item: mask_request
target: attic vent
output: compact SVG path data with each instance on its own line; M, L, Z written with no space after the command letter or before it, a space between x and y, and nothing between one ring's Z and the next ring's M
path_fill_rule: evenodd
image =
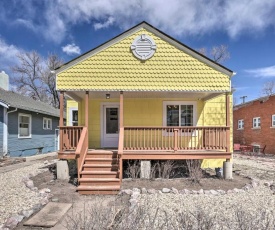
M142 60L146 60L152 57L154 54L156 50L156 45L153 39L149 36L145 34L143 34L139 36L132 42L131 49L133 53L137 58Z

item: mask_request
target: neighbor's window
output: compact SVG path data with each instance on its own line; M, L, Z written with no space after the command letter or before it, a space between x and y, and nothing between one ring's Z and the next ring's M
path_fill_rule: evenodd
M272 127L275 127L275 115L272 115Z
M253 119L253 128L257 128L261 127L261 121L260 117L256 117L254 118Z
M52 119L48 118L43 118L43 129L46 129L51 130L52 128Z
M194 126L195 106L195 104L193 103L178 102L165 102L164 105L164 110L165 124L163 125L170 126Z
M26 138L31 137L31 115L27 114L19 114L18 117L18 137L22 138Z
M244 129L244 120L242 119L243 120L238 120L238 129Z

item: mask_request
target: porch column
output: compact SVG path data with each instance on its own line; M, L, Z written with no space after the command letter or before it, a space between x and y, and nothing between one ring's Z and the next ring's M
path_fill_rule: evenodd
M232 162L231 164L230 159L226 159L225 163L224 161L223 164L223 175L224 179L232 179ZM226 95L226 126L230 126L230 97L227 92ZM226 142L227 147L226 148L228 153L230 150L230 146L231 148L230 141L230 128L226 130Z
M120 129L124 127L124 119L123 112L124 114L123 102L124 98L123 97L123 91L120 91L120 96L119 113L119 125ZM120 182L122 182L123 172L123 163L122 156L120 156L119 161L119 174ZM119 144L118 148L121 152L122 154L123 148L123 143L124 145L123 141L121 141L121 132L119 136L120 137L119 140ZM124 134L124 133L122 134L123 136Z
M230 126L230 99L228 93L226 95L226 126ZM227 152L231 151L230 150L230 127L226 132L226 138ZM227 160L229 160L228 158Z
M88 129L89 114L89 91L86 91L85 98L85 125Z
M64 125L64 91L61 91L60 94L60 101L59 99L60 103L60 112L59 127L65 126Z
M120 104L119 109L120 111L119 116L119 120L120 128L123 128L124 126L123 119L124 121L123 111L124 113L123 108L123 99L124 101L123 95L123 91L121 91L120 94Z
M60 128L64 126L64 91L61 91L60 94L60 100L59 98L60 106L60 112L59 127L60 127L59 130L59 151L63 151L63 136L64 134L62 129Z

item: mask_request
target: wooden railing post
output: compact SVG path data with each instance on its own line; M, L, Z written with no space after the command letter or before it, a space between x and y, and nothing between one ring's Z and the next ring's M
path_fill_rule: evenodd
M179 129L174 129L174 151L177 151L178 149L178 133Z
M230 106L229 96L230 95L226 94L226 126L229 127L228 129L227 127L226 134L226 151L229 152L230 152Z
M59 151L63 151L63 139L64 133L62 129L61 131L61 127L65 126L64 125L64 93L62 90L60 93L60 112L59 127L60 127L59 130Z

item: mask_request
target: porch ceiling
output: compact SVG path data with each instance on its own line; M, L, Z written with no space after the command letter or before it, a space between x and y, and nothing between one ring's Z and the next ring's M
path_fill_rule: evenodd
M224 94L224 92L166 92L160 91L162 92L142 91L133 91L129 92L123 92L124 98L185 98L199 100L206 100L212 98L221 94ZM106 94L110 94L110 99L119 99L120 92L116 91L109 92L107 91L89 91L89 98L92 99L104 99L106 98ZM85 92L86 91L67 91L66 93L67 97L68 97L76 101L79 101L84 100Z

